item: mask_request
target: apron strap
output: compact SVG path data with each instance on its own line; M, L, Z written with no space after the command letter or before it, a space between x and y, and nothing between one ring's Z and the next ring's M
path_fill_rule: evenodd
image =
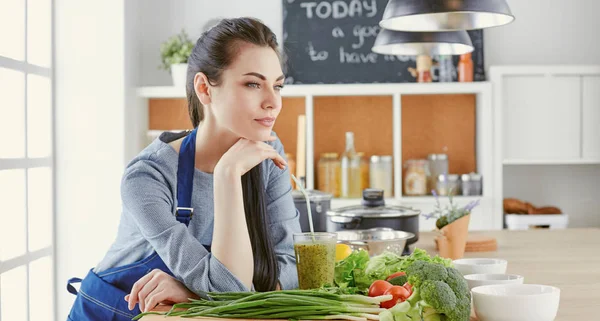
M78 292L72 284L73 283L81 283L82 281L82 279L74 277L74 278L69 279L67 283L67 288L68 292L73 293L71 294L77 295Z
M177 175L177 206L175 214L177 220L187 226L191 221L193 214L193 209L191 205L195 164L195 145L197 128L194 128L184 139L181 145L179 155Z

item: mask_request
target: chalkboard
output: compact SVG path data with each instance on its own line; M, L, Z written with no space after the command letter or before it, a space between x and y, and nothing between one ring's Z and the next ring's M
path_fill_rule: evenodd
M287 83L298 84L373 83L390 83L415 82L416 80L407 68L416 68L416 56L402 56L380 55L371 51L376 36L380 29L378 24L381 19L388 0L283 0L283 52L287 61ZM475 81L485 81L485 74L483 56L483 32L478 30L468 32L475 48L472 54ZM455 69L460 57L453 56ZM435 65L433 71L435 82L437 74ZM457 79L456 71L454 70L453 80ZM438 58L433 56L434 63Z

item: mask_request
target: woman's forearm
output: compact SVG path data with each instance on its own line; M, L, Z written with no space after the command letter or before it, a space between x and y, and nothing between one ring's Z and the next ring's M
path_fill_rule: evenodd
M252 249L245 216L241 177L235 170L229 169L219 169L215 168L214 177L214 224L213 239L211 247L212 254L230 271L250 289L252 285L254 263Z

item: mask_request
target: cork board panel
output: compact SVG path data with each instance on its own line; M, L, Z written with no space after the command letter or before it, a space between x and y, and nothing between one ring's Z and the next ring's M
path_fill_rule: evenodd
M345 132L350 131L354 132L355 140L355 147L357 152L364 152L366 157L374 155L393 155L393 123L392 96L334 96L330 97L314 97L314 155L315 173L318 160L322 153L333 152L342 153L345 148Z
M193 128L189 116L186 99L149 99L149 130L170 130L191 129Z
M291 153L295 159L297 153L296 151L297 147L297 129L298 115L305 115L305 99L302 97L284 97L282 100L282 109L273 128L283 145L286 153Z
M476 170L476 98L473 94L454 94L450 95L401 95L402 110L401 114L402 130L402 163L409 159L427 159L427 155L431 153L444 153L448 154L450 173L462 174Z

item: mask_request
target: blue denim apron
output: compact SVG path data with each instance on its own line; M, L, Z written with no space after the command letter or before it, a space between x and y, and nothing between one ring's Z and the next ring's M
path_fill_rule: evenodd
M96 274L91 269L84 279L72 278L67 282L67 290L77 296L68 317L69 321L91 320L96 321L129 321L141 312L137 304L132 312L128 308L128 304L124 297L130 293L135 282L154 269L159 269L173 276L171 272L155 251L151 255L137 262L123 266L112 268ZM193 214L193 209L191 205L195 160L195 148L196 128L183 140L180 150L177 175L177 196L178 206L175 214L177 221L188 226ZM82 283L78 292L75 288L73 283ZM210 253L210 246L204 245L207 249Z

